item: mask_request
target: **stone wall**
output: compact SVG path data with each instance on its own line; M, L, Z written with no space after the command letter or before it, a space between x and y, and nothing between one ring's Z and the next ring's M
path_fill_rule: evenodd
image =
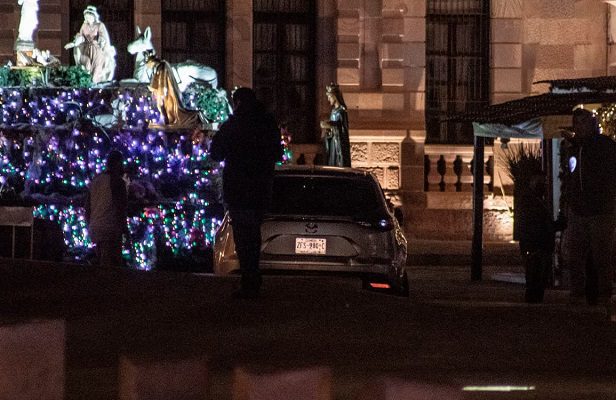
M351 144L351 150L352 166L362 168L373 172L379 180L383 189L396 191L400 189L401 185L401 173L400 169L401 157L401 144L406 136L406 131L399 130L399 131L390 130L386 131L366 131L356 131Z
M492 99L493 104L548 91L548 84L532 84L540 80L574 78L605 75L607 71L608 48L607 43L607 5L603 2L591 0L491 0L491 43Z
M353 165L374 171L386 189L397 191L407 207L423 205L425 121L425 70L426 0L317 0L316 43L318 61L316 68L317 111L315 121L327 119L329 112L324 90L329 81L335 81L341 86L349 111ZM491 0L491 100L493 104L547 91L547 84L532 84L539 80L597 76L616 71L615 37L608 38L608 5L598 0ZM228 86L252 86L252 0L227 0L227 18L226 81ZM72 34L68 29L69 0L41 0L40 22L36 37L38 47L49 49L66 63L70 54L61 48ZM19 17L19 8L15 0L0 0L0 62L13 60L13 49ZM135 25L154 27L152 32L161 34L160 0L135 0ZM300 147L308 163L312 160L320 144ZM504 176L503 168L496 157L496 175ZM154 36L155 47L160 48L161 37Z
M341 85L349 111L352 165L373 171L386 189L410 192L422 191L423 163L421 154L425 137L424 116L425 88L425 0L381 1L361 0L343 1L339 0L337 6L336 55L337 59L336 80Z

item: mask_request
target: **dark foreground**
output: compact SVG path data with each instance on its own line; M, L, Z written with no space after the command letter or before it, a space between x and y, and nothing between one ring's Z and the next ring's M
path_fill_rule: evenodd
M1 324L41 317L66 319L66 399L113 399L118 397L118 361L121 354L137 354L145 357L176 358L205 355L210 373L211 399L231 399L232 370L239 366L268 370L291 369L309 366L327 366L332 369L335 399L354 399L372 382L381 377L398 377L424 383L445 383L460 387L467 385L512 385L535 386L536 391L514 395L494 393L465 394L464 399L616 399L616 323L608 321L601 307L567 306L565 292L554 290L547 293L546 303L539 305L523 304L523 287L518 284L493 282L488 279L495 268L487 269L484 282L471 283L467 267L409 267L411 298L402 298L362 291L358 281L346 278L281 276L265 278L262 298L255 300L232 300L230 294L238 279L169 272L106 271L80 266L14 263L0 260L1 285Z

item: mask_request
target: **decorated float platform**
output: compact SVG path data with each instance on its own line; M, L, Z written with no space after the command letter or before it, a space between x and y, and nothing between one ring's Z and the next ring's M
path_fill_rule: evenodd
M187 109L200 113L200 123L189 126L165 125L165 119L156 106L147 84L131 80L92 86L85 71L79 67L62 66L51 69L34 67L22 68L0 67L0 207L27 207L31 209L35 225L45 226L39 240L48 241L53 230L61 240L62 249L52 257L89 263L94 254L85 219L84 206L88 185L95 175L103 172L106 154L112 149L118 149L124 154L129 203L129 217L127 221L130 237L125 240L123 252L127 265L133 268L149 270L173 263L206 264L213 238L223 213L220 164L211 160L208 153L209 140L219 125L228 118L230 111L226 91L193 82L181 95ZM285 146L285 158L289 160L288 146Z

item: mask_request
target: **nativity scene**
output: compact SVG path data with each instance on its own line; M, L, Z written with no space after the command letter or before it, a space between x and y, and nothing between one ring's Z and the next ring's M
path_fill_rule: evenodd
M93 245L88 233L84 210L87 189L93 178L104 170L106 155L114 149L124 155L125 182L129 199L127 224L131 239L123 242L123 257L131 268L150 269L180 257L197 261L209 250L222 213L221 178L219 164L210 159L208 145L220 123L224 122L232 111L225 90L218 87L217 72L210 67L192 62L172 64L157 55L152 45L150 28L137 29L136 39L125 50L113 46L113 32L108 32L95 6L87 6L83 12L84 22L72 41L63 47L73 53L74 65L63 65L49 51L37 48L33 33L36 28L38 0L19 0L22 15L15 50L16 62L0 67L0 206L32 207L34 218L55 224L62 233L65 258L87 261L93 254ZM133 78L118 80L115 74L116 52L125 51L136 56Z

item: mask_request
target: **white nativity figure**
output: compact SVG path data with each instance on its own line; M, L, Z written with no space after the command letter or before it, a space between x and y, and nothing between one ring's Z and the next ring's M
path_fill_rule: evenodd
M16 49L19 50L23 50L24 45L28 46L28 50L33 48L33 34L38 24L38 0L18 0L18 4L21 8L20 20L18 30L17 44Z
M73 41L64 46L65 49L73 49L73 53L76 65L81 65L91 74L93 83L98 83L112 80L115 72L116 63L115 59L116 53L115 47L111 45L109 35L105 25L100 19L96 7L90 5L83 11L84 21L79 31L76 35Z

